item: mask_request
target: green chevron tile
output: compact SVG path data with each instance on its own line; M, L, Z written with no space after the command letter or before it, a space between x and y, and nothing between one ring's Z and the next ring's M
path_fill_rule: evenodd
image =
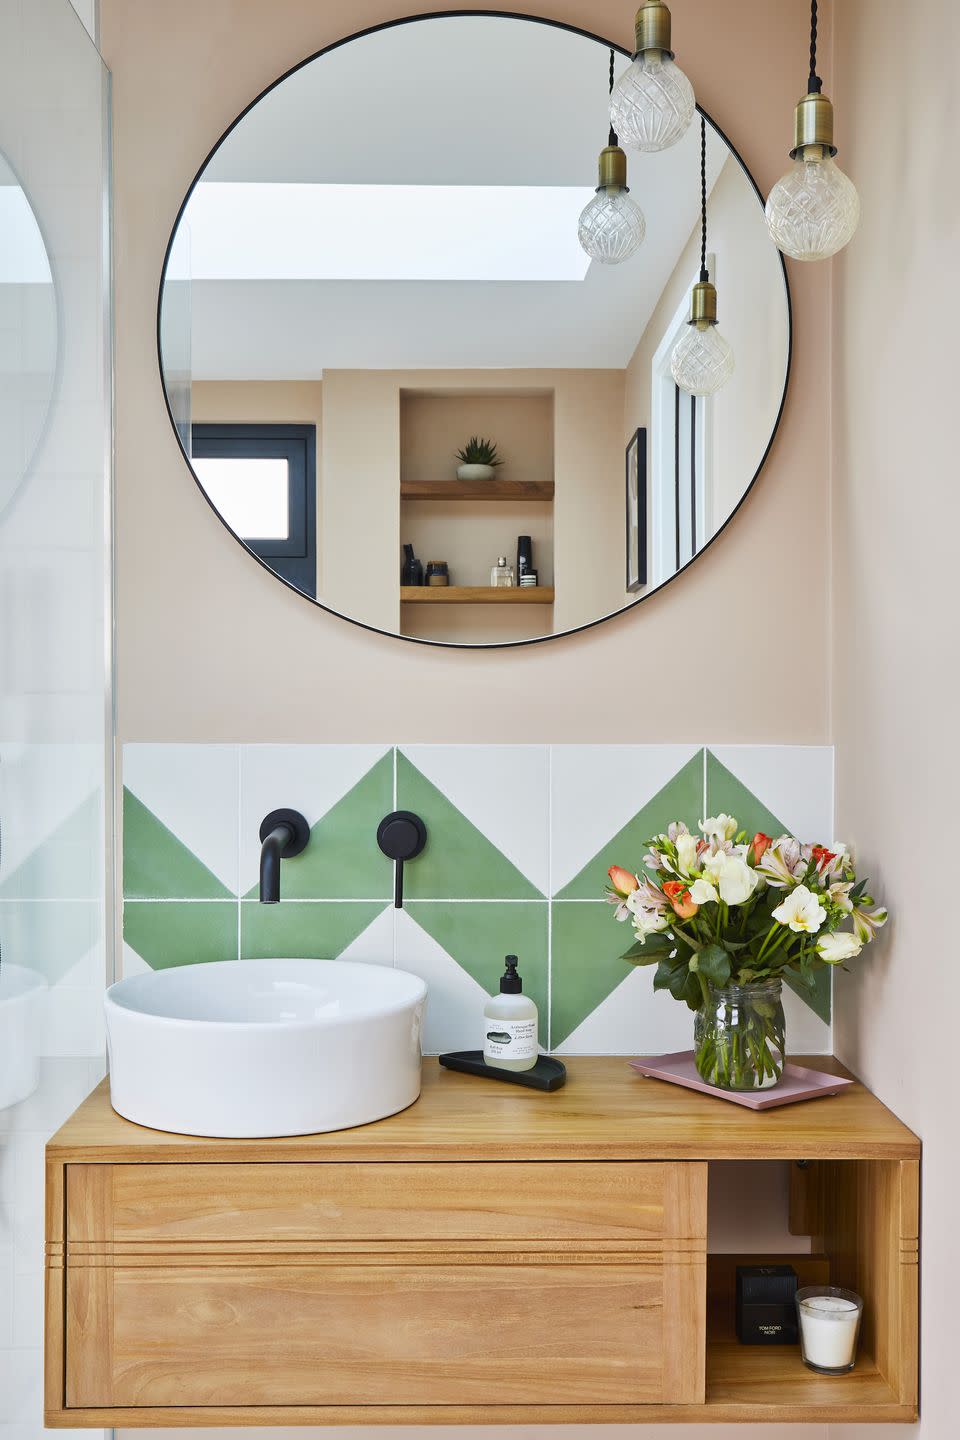
M577 903L558 901L552 907L551 1045L556 1049L581 1023L631 972L631 967L619 957L632 945L634 938L630 925L616 922L613 908L605 902Z
M337 958L386 908L382 902L299 902L285 899L276 905L262 905L255 901L244 900L241 905L241 958Z
M214 901L177 902L127 900L124 905L123 920L124 941L153 969L237 958L238 945L238 906L236 902Z
M232 899L232 893L132 792L125 788L123 804L123 882L125 899Z
M646 841L654 834L663 831L672 820L683 819L693 830L701 816L703 797L703 752L699 750L670 781L647 802L634 816L556 896L561 900L591 900L601 898L607 882L607 871L611 865L617 864L638 870L642 864Z
M547 1036L548 971L548 906L545 901L522 903L482 902L413 902L405 905L408 915L490 995L498 990L505 954L517 954L525 993L533 997L540 1014L540 1042L545 1045Z
M770 811L763 804L733 773L708 750L707 755L707 810L711 816L723 813L734 816L742 828L752 836L759 830L774 837L789 832L788 827ZM786 984L828 1025L831 1018L831 972L825 969L816 973L816 987L812 992L785 975Z
M393 866L376 845L378 823L392 810L393 778L392 754L388 752L312 827L310 843L301 855L282 862L282 893L285 900L391 898L393 891ZM244 899L256 899L258 891L255 885L245 895Z
M542 894L483 833L474 826L401 752L397 751L397 782L398 808L416 813L424 820L429 834L425 851L405 867L405 896L409 899L543 899Z

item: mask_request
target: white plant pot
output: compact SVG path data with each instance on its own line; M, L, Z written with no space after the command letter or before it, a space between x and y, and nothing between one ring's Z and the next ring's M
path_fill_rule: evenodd
M462 481L488 481L494 478L495 472L495 467L485 464L461 464L457 470L458 479Z

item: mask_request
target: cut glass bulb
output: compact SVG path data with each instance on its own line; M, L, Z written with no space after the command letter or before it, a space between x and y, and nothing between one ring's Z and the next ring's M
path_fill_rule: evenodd
M590 258L604 264L617 264L629 258L639 247L644 239L646 226L643 214L624 187L601 187L583 210L580 217L578 231L580 245Z
M813 261L829 258L843 248L855 233L860 218L860 202L856 187L830 157L814 158L808 155L797 159L791 169L772 189L766 205L766 221L771 238L780 250L795 260Z
M621 142L642 151L653 152L669 148L680 140L690 125L695 109L695 95L690 81L674 61L664 56L657 49L640 52L618 79L611 94L610 109L611 124Z
M671 372L675 382L679 388L694 396L714 395L730 378L734 370L734 355L731 347L719 332L715 324L701 322L686 326L684 333L674 348L671 359Z

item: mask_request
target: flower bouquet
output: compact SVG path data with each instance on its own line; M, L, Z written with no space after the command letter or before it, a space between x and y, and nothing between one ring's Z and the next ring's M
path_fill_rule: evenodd
M780 993L782 977L813 990L817 970L855 958L886 921L887 913L866 891L866 880L857 881L852 859L845 846L804 845L788 834L775 839L759 831L751 840L735 819L724 814L702 821L696 835L681 821L649 840L643 877L618 866L610 867L607 897L616 907L616 919L631 922L637 940L622 958L637 966L655 965L654 990L665 990L696 1012L695 1055L698 1074L710 1084L733 1091L766 1088L779 1083L784 1061L784 1020Z

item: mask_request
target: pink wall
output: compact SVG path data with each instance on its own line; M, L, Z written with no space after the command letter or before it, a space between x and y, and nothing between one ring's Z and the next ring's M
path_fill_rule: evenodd
M835 272L833 482L835 650L833 726L837 747L838 833L853 844L889 903L893 917L885 937L863 964L836 978L836 1050L921 1137L925 1146L921 1229L922 1437L943 1440L957 1433L955 1296L960 1275L956 1211L960 1180L956 1053L960 982L953 904L955 828L960 801L956 754L959 691L956 677L958 492L955 323L944 309L944 286L955 269L960 239L960 209L952 150L960 125L954 69L960 42L960 14L952 0L916 0L905 27L895 0L846 0L837 10L836 91L842 114L841 159L861 191L864 221ZM865 1427L853 1434L880 1438L888 1427Z
M826 667L817 663L797 686L770 668L783 638L785 606L799 613L813 654L827 653L827 446L829 271L794 271L795 363L786 416L764 474L737 520L689 574L626 616L580 636L515 651L460 655L366 634L284 590L243 553L211 513L183 464L163 406L154 341L157 286L170 225L193 175L222 130L261 88L302 57L344 33L422 7L385 0L317 4L315 0L203 0L102 0L102 44L114 80L116 228L119 721L121 739L335 741L349 739L640 741L696 739L708 712L718 741L824 742L829 736ZM738 146L763 188L784 168L793 102L803 83L808 10L802 0L741 0L733 12L707 0L675 4L675 43L703 103ZM587 26L629 45L634 11L628 0L542 0L516 8ZM722 604L738 620L711 630L710 618ZM402 696L431 694L412 721ZM503 704L522 686L524 705Z

